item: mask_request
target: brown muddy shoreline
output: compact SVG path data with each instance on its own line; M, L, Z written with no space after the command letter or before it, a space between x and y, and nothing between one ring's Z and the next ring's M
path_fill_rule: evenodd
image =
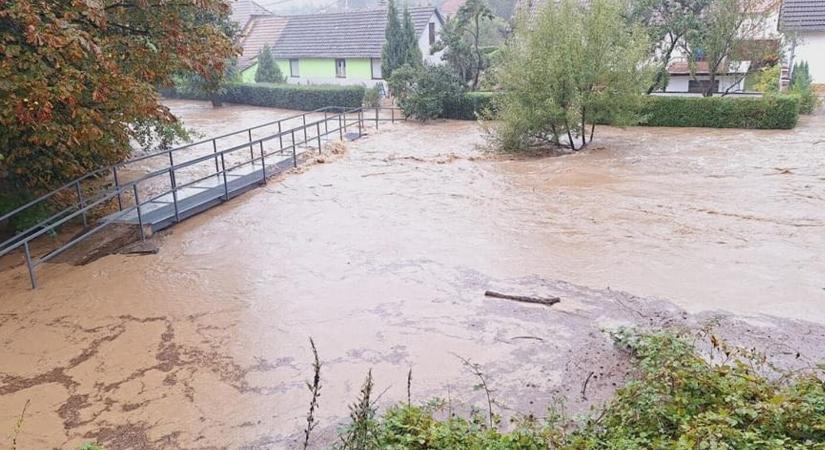
M346 157L263 187L179 225L160 236L157 256L110 255L81 267L49 263L41 273L42 289L29 292L22 266L0 274L0 432L11 429L27 399L31 401L20 438L21 448L69 448L96 438L113 450L124 448L294 448L309 398L303 383L310 375L309 336L315 338L324 365L319 442L331 442L368 369L373 368L383 407L406 398L406 373L413 367L415 401L448 396L465 406L481 399L457 354L480 364L509 413L541 413L559 395L567 397L570 411L583 411L605 399L627 374L628 360L601 329L628 325L702 328L711 322L719 334L736 344L763 349L776 363L796 369L825 359L825 157L825 117L817 115L791 131L655 129L601 129L594 147L578 154L556 158L505 160L485 156L477 123L395 124L350 145ZM187 122L205 131L271 120L271 110L235 106L215 111L199 103L172 102ZM524 295L560 296L563 302L550 308L484 298L485 289ZM592 371L585 400L581 398L582 383Z

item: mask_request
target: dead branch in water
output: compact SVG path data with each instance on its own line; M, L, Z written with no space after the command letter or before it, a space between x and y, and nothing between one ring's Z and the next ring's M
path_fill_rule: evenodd
M515 301L524 303L539 304L547 306L553 306L562 300L558 297L554 297L546 298L536 297L520 296L504 294L492 291L486 291L484 296Z
M586 393L587 387L590 380L595 374L595 373L591 371L586 378L583 384L581 395L583 400L587 400Z

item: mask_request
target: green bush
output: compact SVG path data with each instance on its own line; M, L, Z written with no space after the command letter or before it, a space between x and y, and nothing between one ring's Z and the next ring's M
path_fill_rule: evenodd
M423 121L444 117L445 109L447 104L457 102L463 97L465 88L462 82L453 70L445 66L432 66L420 67L404 66L395 70L389 81L390 86L397 98L397 102L407 117Z
M448 119L465 120L476 120L479 116L484 116L488 113L494 113L494 103L495 93L491 92L468 92L457 101L449 101L445 103L443 117Z
M800 102L800 112L803 114L812 114L817 108L819 103L819 99L813 89L808 63L803 61L794 65L790 82L789 91L791 94L798 97Z
M794 96L767 96L759 98L697 97L653 96L646 99L641 106L643 119L642 125L653 126L684 127L737 128L752 129L792 129L797 124L799 113L799 99Z
M364 106L370 108L381 107L381 88L379 84L374 86L366 89L364 99Z
M362 106L366 89L362 86L311 85L271 84L259 83L255 84L239 83L228 84L225 90L220 96L221 101L231 103L278 108L309 111L330 106L335 106L355 108ZM169 89L163 89L159 92L166 97L199 100L205 100L201 94L179 87Z
M267 45L259 52L258 59L258 64L254 78L256 83L283 83L285 79L279 67L276 63L272 55L270 47Z

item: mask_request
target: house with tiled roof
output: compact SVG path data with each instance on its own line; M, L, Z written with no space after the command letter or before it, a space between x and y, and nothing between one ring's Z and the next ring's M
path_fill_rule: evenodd
M272 16L273 14L268 10L253 0L232 0L230 3L231 9L230 20L234 22L239 26L241 30L245 30L247 26L253 18L265 16Z
M454 17L457 13L460 8L466 3L466 0L444 0L439 9L446 19L447 18Z
M796 63L803 62L808 63L812 79L815 84L825 85L825 0L784 0L780 10L779 29L786 37L789 47L787 52L790 68Z
M249 82L254 80L254 75L257 70L257 54L266 45L271 47L273 55L281 71L290 83L307 84L360 84L371 86L382 83L381 62L387 23L387 9L373 9L351 12L301 15L281 17L252 17L241 43L243 53L239 62L243 80ZM432 49L444 24L444 20L439 10L433 7L410 7L409 11L418 36L418 42L425 62L436 64L441 63L441 53L433 53Z

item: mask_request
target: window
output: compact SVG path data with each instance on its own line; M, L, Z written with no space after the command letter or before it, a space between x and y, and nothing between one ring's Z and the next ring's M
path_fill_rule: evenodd
M296 78L300 76L299 64L299 60L297 59L291 59L289 60L290 72L290 76L294 78Z
M336 70L336 77L339 78L346 78L346 60L344 59L337 59L335 60Z
M428 30L429 28L429 45L432 46L435 44L436 40L436 32L435 23L430 22L428 25L429 25Z
M383 78L382 73L382 63L381 59L371 58L371 67L372 79L378 80Z
M710 80L689 80L689 84L688 93L704 93L710 84ZM719 92L719 80L715 80L713 86L712 92Z

